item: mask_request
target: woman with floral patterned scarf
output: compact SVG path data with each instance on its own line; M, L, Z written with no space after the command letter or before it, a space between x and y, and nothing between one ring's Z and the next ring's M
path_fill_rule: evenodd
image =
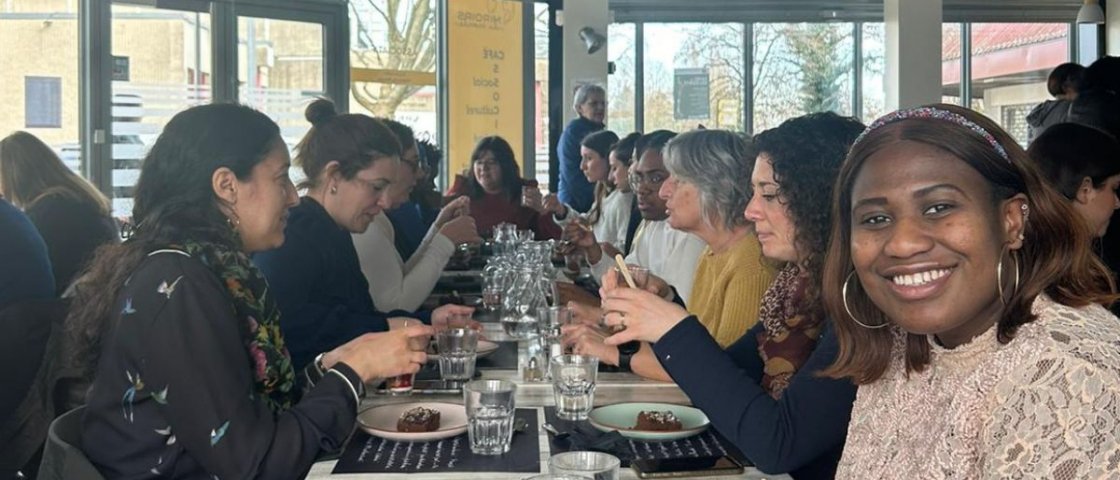
M624 325L626 329L606 340L615 345L632 340L653 342L653 351L664 368L697 406L711 419L713 426L733 442L762 472L770 473L788 472L796 479L832 478L841 454L856 387L849 381L824 378L817 374L835 360L837 345L830 321L826 318L819 281L829 238L832 186L848 148L864 127L856 120L826 113L794 118L753 138L757 155L751 171L752 196L744 215L753 223L765 257L783 266L762 299L758 324L723 351L696 319L680 307L651 292L617 287L612 275L605 276L603 308L608 325Z
M365 381L419 370L427 358L410 340L431 334L429 327L419 325L390 332L364 335L324 354L305 372L309 386L302 398L280 328L275 296L247 255L282 245L288 209L299 201L288 173L290 158L276 124L260 112L239 105L215 104L191 108L173 117L145 159L136 193L135 234L125 243L100 250L73 303L70 327L80 341L79 362L95 373L82 423L81 448L102 474L111 478L154 476L172 478L301 478L323 450L339 449L352 430Z

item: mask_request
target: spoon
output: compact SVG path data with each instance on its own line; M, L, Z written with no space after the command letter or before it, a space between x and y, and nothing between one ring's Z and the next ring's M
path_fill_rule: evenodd
M553 426L549 423L543 423L542 428L553 435L554 435L555 440L563 440L569 436L569 432L560 432Z

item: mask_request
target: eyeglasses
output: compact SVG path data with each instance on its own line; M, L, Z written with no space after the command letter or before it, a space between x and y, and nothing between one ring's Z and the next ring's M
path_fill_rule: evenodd
M661 185L669 176L667 173L654 171L647 174L643 174L638 172L631 172L628 176L628 180L632 188L636 188L644 184L651 186Z

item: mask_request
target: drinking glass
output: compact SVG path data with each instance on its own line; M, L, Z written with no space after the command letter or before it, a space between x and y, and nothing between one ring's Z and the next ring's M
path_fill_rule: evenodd
M647 286L649 277L649 272L648 268L635 265L627 265L627 269L635 284L635 288L643 289ZM620 287L630 287L621 271L617 266L614 269L617 275L617 285Z
M468 436L472 453L480 455L499 455L509 451L512 437L515 406L516 385L507 380L479 380L467 383L464 387L464 401L468 422Z
M551 473L556 474L578 475L596 480L617 480L619 476L620 461L617 457L603 452L583 451L574 451L553 455L549 461L549 469Z
M550 372L553 385L557 416L562 419L575 421L586 420L593 406L598 366L598 359L592 356L580 355L561 355L552 358Z
M412 393L415 373L405 373L385 380L385 385L390 395L409 395ZM425 350L427 345L427 339L422 339L416 338L409 341L413 350ZM406 329L411 322L405 319L403 325Z
M436 337L439 355L439 365L441 378L445 380L469 380L474 376L478 337L478 332L472 329L464 328L451 328L437 333Z
M526 478L525 480L592 480L592 477L586 476L567 474L557 474L547 473L545 474L541 474Z

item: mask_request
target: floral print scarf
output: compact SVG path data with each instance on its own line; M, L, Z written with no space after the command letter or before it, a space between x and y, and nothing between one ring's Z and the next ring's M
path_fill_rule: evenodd
M811 280L807 275L801 274L799 268L791 264L782 269L764 295L758 318L765 328L756 336L760 356L764 364L762 386L773 398L778 399L789 384L791 378L805 363L815 348L823 326L823 320L819 306L808 304L805 298L805 290Z
M295 376L289 353L285 346L280 327L280 313L263 275L252 263L248 255L239 249L223 244L191 241L173 247L184 251L207 266L222 282L230 295L236 315L243 323L242 336L250 366L254 373L255 394L265 402L275 415L290 408L294 401Z

